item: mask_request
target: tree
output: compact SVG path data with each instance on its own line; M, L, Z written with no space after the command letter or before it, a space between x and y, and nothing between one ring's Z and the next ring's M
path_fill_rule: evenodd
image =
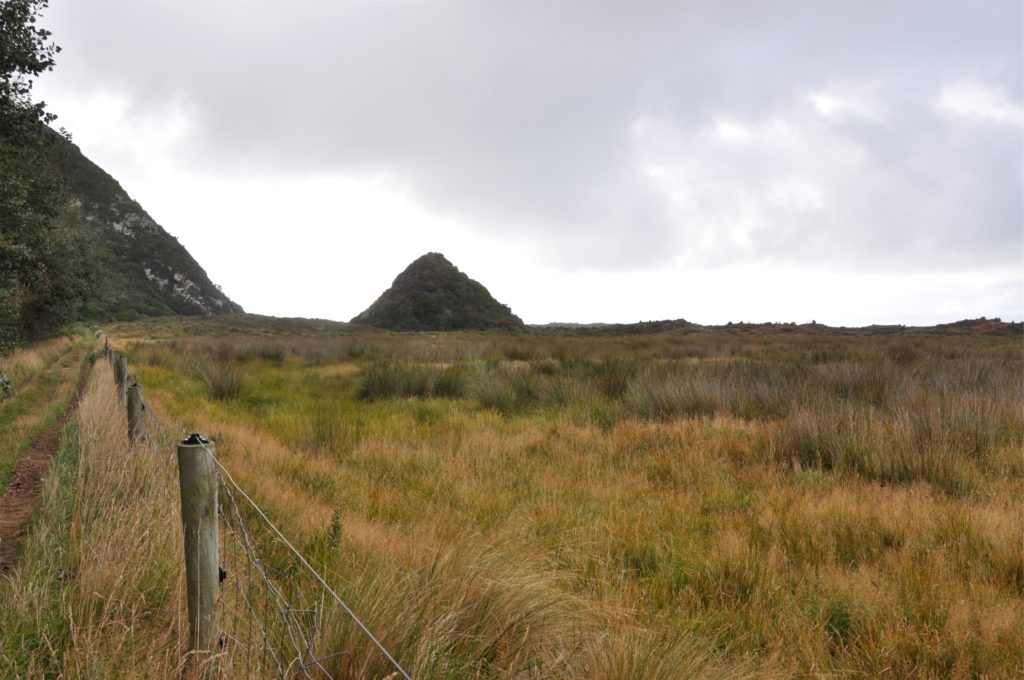
M32 79L53 68L59 49L50 39L50 33L36 25L42 10L46 8L49 0L0 0L0 353L7 351L17 342L47 334L73 318L90 282L81 238L73 223L75 218L62 182L52 168L52 157L62 137L47 126L56 117L45 109L45 102L32 102Z
M45 102L31 103L32 79L54 67L56 55L61 49L50 41L50 32L35 25L42 10L48 6L48 0L0 0L0 82L0 134L10 139L18 139L38 136L37 122L50 122L56 117L45 111Z

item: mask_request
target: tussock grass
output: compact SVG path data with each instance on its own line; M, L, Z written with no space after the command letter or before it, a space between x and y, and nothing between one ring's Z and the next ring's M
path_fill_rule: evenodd
M986 338L697 337L660 335L639 338L365 334L333 338L299 336L142 339L127 347L151 405L168 419L214 437L224 464L299 546L316 560L349 603L416 677L542 678L697 677L1015 677L1024 658L1024 522L1018 500L1024 496L1022 351L1017 340ZM131 642L112 632L90 640L96 654L127 654L155 676L174 668L173 631L146 632L153 621L174 619L181 588L150 565L142 569L147 617L134 618L123 609L81 614L105 630L133 629ZM391 671L339 612L326 607L318 650L353 654L331 659L336 677L374 677ZM239 370L246 387L240 398L216 399L190 367L192 355L211 355ZM151 532L164 531L156 504L139 510ZM124 489L119 497L94 498L88 506L136 503ZM124 602L136 600L110 582L92 581ZM118 542L123 556L139 550Z
M462 361L447 365L389 361L370 362L362 371L359 392L366 399L465 397L506 417L546 411L572 412L606 430L623 418L660 421L688 418L732 417L770 422L760 447L768 460L857 474L872 480L901 485L924 480L951 494L968 494L1002 449L1024 445L1024 414L1016 407L1024 398L1018 375L1021 363L1004 359L926 357L919 348L896 345L854 354L848 351L831 364L818 356L817 363L752 360L689 362L641 362L618 357L545 359L530 362Z
M503 553L465 544L432 556L415 570L396 577L386 563L368 564L357 572L363 575L348 586L346 596L373 619L391 642L391 652L414 662L407 670L417 678L751 678L780 677L764 666L738 660L727 663L704 642L685 635L668 636L615 622L613 615L568 594L539 567L518 561L511 563ZM325 649L353 649L355 662L337 662L331 674L342 678L385 677L392 669L346 618L332 617L326 624Z
M67 351L73 340L67 337L60 337L30 345L32 346L17 349L9 355L0 357L0 374L6 374L11 384L11 391L15 391L21 384L27 381L49 366ZM7 396L0 393L0 397Z
M43 343L52 350L46 355L42 349L36 353L47 358L37 366L34 373L26 377L10 397L0 402L0 489L6 489L15 468L33 438L56 421L64 411L74 392L81 360L90 341L80 339L73 343Z
M112 374L103 362L98 362L95 377L79 408L80 471L71 536L71 551L75 558L73 588L70 597L73 643L64 656L67 675L84 678L170 676L180 669L183 616L182 567L179 558L182 542L175 469L172 454L152 439L136 450L128 450L123 412L113 395Z
M243 373L227 359L220 357L206 356L197 360L194 371L204 386L208 395L212 398L218 400L236 399L242 396L245 386Z
M22 556L6 588L0 588L0 611L4 612L4 661L15 677L118 678L169 677L180 671L181 569L175 556L182 550L174 474L167 452L151 445L129 452L123 414L114 394L112 373L106 362L97 362L90 385L81 401L74 425L65 431L54 472L49 477Z
M460 363L445 366L425 365L407 362L382 361L373 363L365 369L359 391L359 397L370 400L392 398L418 398L437 397L458 398L465 395L469 378L466 368Z

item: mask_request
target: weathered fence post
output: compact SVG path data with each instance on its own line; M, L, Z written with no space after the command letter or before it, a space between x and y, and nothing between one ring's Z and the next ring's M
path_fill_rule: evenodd
M103 352L105 356L109 357L111 351L109 345L109 340L108 336L104 335L104 348Z
M127 389L127 415L129 444L133 446L138 443L143 435L144 425L144 415L145 405L143 401L141 388L137 382L133 380Z
M193 434L177 444L182 519L184 532L184 548L186 564L187 604L190 629L189 650L197 652L214 652L215 632L215 605L218 595L219 582L218 559L218 479L213 454L214 444L198 434Z
M127 359L123 356L118 356L114 364L114 374L117 392L119 398L121 403L125 403L128 372L127 369Z

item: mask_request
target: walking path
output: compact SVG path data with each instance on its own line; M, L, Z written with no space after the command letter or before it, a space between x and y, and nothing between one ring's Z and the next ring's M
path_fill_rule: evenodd
M13 564L20 540L24 533L35 502L41 491L45 475L58 449L60 434L71 415L86 384L91 364L85 360L80 369L76 391L62 415L55 423L37 434L22 456L0 501L0 573L4 572ZM45 398L42 403L49 401Z

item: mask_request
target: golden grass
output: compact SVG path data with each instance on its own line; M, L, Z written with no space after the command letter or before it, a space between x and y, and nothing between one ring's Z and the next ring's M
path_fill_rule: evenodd
M151 406L165 421L212 436L225 467L323 571L390 650L417 678L830 677L1016 677L1024 659L1024 484L1019 343L987 338L537 338L458 334L448 336L216 337L116 343L126 349ZM124 450L122 414L113 409L103 416L112 431L82 422L83 485L102 476L88 461L107 461L110 490L75 503L83 523L117 538L112 549L88 555L97 566L86 583L120 603L73 612L85 647L69 656L81 672L106 654L132 659L124 673L170 673L179 661L180 567L165 558L179 550L173 471L159 466L170 450L134 458L141 470L112 469ZM352 655L325 661L335 677L385 677L390 667L338 610L320 602L316 651L325 655L344 649ZM443 396L358 398L363 381L380 362L437 372L462 365L466 391ZM245 391L216 400L195 373L189 356L215 357L241 376ZM523 402L514 409L491 408L475 387L480 376ZM219 670L228 677L249 677L239 657L228 654ZM137 475L146 495L130 493ZM140 566L147 589L133 585Z
M82 359L91 342L80 339L72 343L65 338L58 341L51 341L27 352L33 359L24 361L20 367L28 372L14 374L22 377L16 384L12 395L0 402L0 489L6 489L11 475L31 441L37 434L55 422L70 401L75 390Z
M181 567L172 556L180 554L182 544L175 473L170 452L152 445L128 450L123 409L114 397L112 374L107 363L100 361L79 409L80 468L71 533L71 553L75 556L73 588L69 601L72 640L63 657L67 677L98 678L169 677L180 667L182 602Z
M463 555L445 568L456 581L469 556L497 554L573 602L569 609L586 614L561 632L580 639L569 659L597 663L591 643L604 640L603 667L560 665L553 675L612 677L630 667L657 676L657 659L672 658L673 638L692 651L717 647L740 669L775 667L788 674L942 676L1011 676L1024 651L1022 521L1016 501L1022 494L1021 419L1018 411L1020 351L1000 339L832 339L540 338L386 336L339 338L200 338L139 347L151 399L173 417L212 435L236 476L296 538L314 545L340 515L343 541L327 558L356 600L374 612L410 597L398 586L376 587L382 573L418 573L424 560L439 555ZM233 401L212 401L188 377L181 353L201 352L227 361L244 374L252 394ZM438 398L437 377L461 365L465 382L456 399ZM359 401L362 380L376 380L378 401ZM510 671L493 665L462 672L505 678ZM421 667L428 677L451 672L438 660ZM414 664L437 657L416 647ZM384 620L403 618L400 604ZM426 398L389 398L389 391ZM666 403L647 413L651 398Z
M181 553L181 536L174 471L166 451L152 446L128 451L124 415L114 395L112 372L104 360L96 364L72 425L65 431L60 452L41 496L22 556L5 588L0 588L0 607L5 613L3 640L7 677L120 678L172 677L180 668L181 568L171 556Z
M66 337L59 337L14 350L10 355L0 357L0 373L6 374L14 383L15 389L22 379L34 375L60 354L67 349L72 341Z

